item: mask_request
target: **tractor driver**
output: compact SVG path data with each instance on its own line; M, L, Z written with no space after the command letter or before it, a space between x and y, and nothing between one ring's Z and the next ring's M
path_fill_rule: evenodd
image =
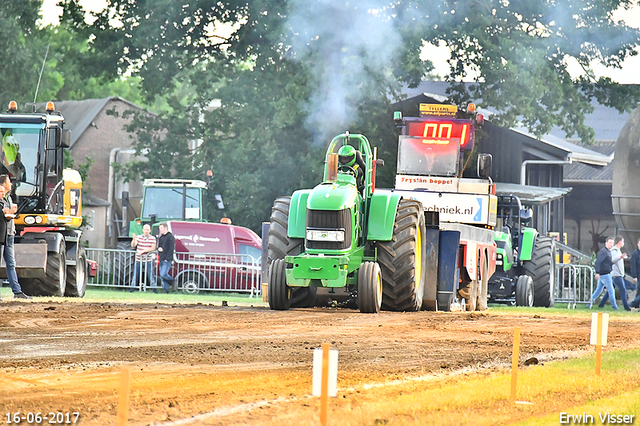
M358 190L361 191L364 187L364 176L365 164L360 152L356 150L353 146L345 145L340 148L338 152L339 167L342 166L347 166L352 168L356 174L356 181Z

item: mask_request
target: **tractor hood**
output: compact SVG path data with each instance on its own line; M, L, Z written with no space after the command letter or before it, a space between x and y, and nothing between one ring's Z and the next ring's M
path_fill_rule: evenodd
M344 177L348 179L340 179L333 183L323 183L315 187L311 192L308 199L307 208L313 210L342 210L353 207L357 201L359 194L356 188L354 179L350 177Z
M510 238L511 238L510 234L503 232L499 231L495 231L494 236L494 240L497 242L501 242L510 243Z

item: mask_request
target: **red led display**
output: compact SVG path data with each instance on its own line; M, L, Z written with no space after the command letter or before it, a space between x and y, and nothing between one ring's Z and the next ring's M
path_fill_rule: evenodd
M419 137L423 138L421 143L428 144L444 145L452 142L459 143L462 147L469 141L470 135L470 124L465 121L463 122L451 120L436 120L432 121L409 122L407 130L409 136Z

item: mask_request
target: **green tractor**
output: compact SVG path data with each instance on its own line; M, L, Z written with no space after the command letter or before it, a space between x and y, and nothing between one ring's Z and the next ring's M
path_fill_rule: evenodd
M122 234L118 238L117 248L122 254L114 258L115 284L123 286L129 285L133 272L134 255L131 243L133 234L139 235L143 234L143 226L147 224L151 226L153 235L159 235L158 227L161 222L178 220L192 222L208 222L211 217L224 210L221 195L215 195L212 199L208 192L208 183L200 180L168 179L145 179L143 183L143 193L140 216L129 222L125 221ZM135 210L129 201L128 192L122 194L123 213L122 218L128 218L127 209Z
M525 306L552 307L554 303L556 260L555 240L551 237L540 235L536 229L527 226L532 218L531 209L525 209L516 195L504 195L498 197L497 219L499 224L496 228L495 239L497 246L496 272L490 277L488 287L489 301L500 303L513 303L517 306Z
M312 189L295 191L291 197L280 197L275 201L272 211L268 241L268 260L269 264L267 298L271 309L286 310L292 307L313 306L317 289L343 290L363 313L376 313L383 309L402 311L416 311L421 310L426 270L422 267L426 241L425 219L422 205L418 201L402 199L399 194L375 192L375 169L384 163L377 159L364 135L345 133L334 138L327 149L323 182Z

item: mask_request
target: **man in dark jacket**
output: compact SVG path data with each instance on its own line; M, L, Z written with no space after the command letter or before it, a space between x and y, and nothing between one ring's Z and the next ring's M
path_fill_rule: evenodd
M614 241L613 237L607 237L604 247L598 253L595 264L595 277L598 281L596 289L591 296L588 306L590 309L600 295L605 287L609 293L611 302L613 309L618 310L611 274L613 263L612 265L611 249L614 245Z
M629 305L634 308L640 308L640 284L637 279L640 278L640 238L637 242L637 247L632 254L630 262L630 271L631 275L634 279L633 281L636 285L636 297Z
M4 200L7 206L3 209L5 217L8 219L7 226L7 237L2 256L5 262L7 278L15 298L28 299L32 297L23 293L17 277L14 249L14 242L16 229L14 222L15 213L17 212L17 206L13 204L10 195L13 185L8 175L2 174L0 177L0 183L4 188L6 192L6 196Z
M175 245L175 239L171 232L169 232L167 222L159 223L160 236L158 240L159 264L159 275L161 279L165 294L169 292L169 282L173 282L175 279L168 274L172 264Z

